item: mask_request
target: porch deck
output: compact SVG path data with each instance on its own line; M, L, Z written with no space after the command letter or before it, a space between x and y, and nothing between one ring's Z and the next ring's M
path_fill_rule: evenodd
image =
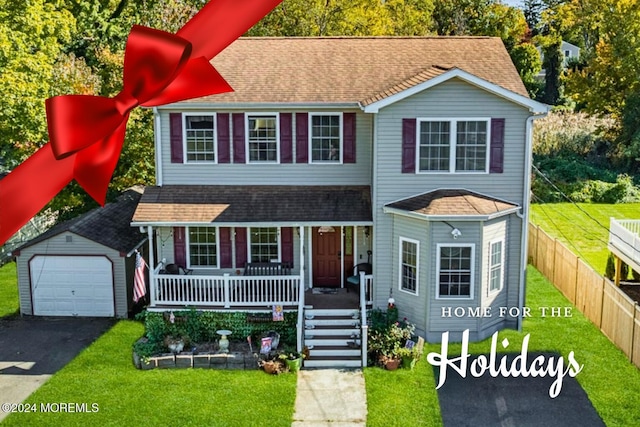
M608 247L614 255L628 265L634 270L640 272L640 220L625 220L610 218L610 230ZM617 276L616 281L619 281Z
M312 289L305 290L305 306L313 306L314 309L351 309L358 310L360 303L360 299L358 294L354 292L348 292L343 288L338 288L336 294L314 294Z

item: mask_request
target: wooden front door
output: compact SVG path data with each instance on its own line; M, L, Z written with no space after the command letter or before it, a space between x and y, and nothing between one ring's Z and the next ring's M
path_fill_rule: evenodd
M318 228L314 227L312 232L313 286L326 287L341 287L341 255L340 251L341 245L341 236L340 227L334 227L335 231L319 233Z

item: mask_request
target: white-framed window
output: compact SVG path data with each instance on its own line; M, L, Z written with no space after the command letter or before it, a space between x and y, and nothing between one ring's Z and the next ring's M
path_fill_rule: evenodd
M472 299L474 291L474 269L475 245L471 244L438 244L437 247L438 256L437 261L437 281L436 298L441 299Z
M250 262L265 262L280 261L280 231L279 227L262 227L260 228L249 228L249 243L248 245L249 257Z
M183 130L185 161L186 163L207 162L213 163L216 162L216 126L215 128L216 118L215 113L185 113L183 116Z
M490 118L438 119L418 118L417 141L418 146L416 151L418 172L425 173L463 173L467 172L484 173L489 171Z
M310 163L338 163L342 162L343 143L342 142L342 113L309 113L309 126L310 130L309 135L310 143L309 141Z
M407 238L400 237L399 244L399 290L418 295L419 283L419 241Z
M257 163L261 162L270 163L275 163L279 162L279 115L276 113L251 113L246 115L247 150L250 163Z
M187 234L187 251L188 268L195 268L201 267L212 268L219 268L219 262L218 249L219 245L218 238L218 231L216 227L200 226L188 227Z
M504 240L490 241L489 260L489 292L491 293L499 291L502 289L504 281Z

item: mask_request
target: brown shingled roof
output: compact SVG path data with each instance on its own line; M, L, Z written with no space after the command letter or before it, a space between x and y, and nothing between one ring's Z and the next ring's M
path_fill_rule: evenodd
M467 190L455 189L444 189L430 192L402 200L386 205L388 207L421 214L425 215L442 216L490 216L505 211L512 210L518 207L518 205L494 198L476 193Z
M196 99L187 102L246 103L371 103L432 78L451 68L458 68L528 98L527 92L500 38L490 37L391 37L239 38L213 59L212 63L233 88L235 92Z
M156 223L160 222L193 223L295 222L368 222L372 221L370 191L369 186L227 186L205 185L166 185L161 187L146 187L144 194L133 217L133 223Z

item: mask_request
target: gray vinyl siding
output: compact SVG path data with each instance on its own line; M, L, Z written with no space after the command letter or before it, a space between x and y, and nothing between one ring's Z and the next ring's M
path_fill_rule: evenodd
M518 289L518 281L510 281L510 268L517 267L519 259L514 263L510 260L509 251L512 243L508 241L508 218L504 217L485 223L481 257L483 271L482 275L481 307L491 307L491 318L480 318L480 330L488 330L497 325L503 323L509 319L500 317L500 307L510 307L507 303L507 294ZM490 266L490 247L491 243L499 240L503 241L504 260L503 271L503 288L498 292L490 292L489 288Z
M375 281L374 306L386 307L389 283L396 283L394 261L397 255L389 256L389 248L396 252L398 236L394 232L394 221L398 221L398 215L384 214L383 207L388 203L441 188L462 188L523 205L526 132L526 121L530 114L527 109L460 80L453 79L383 108L376 116L376 139L373 190L374 247L374 275ZM481 173L405 174L401 173L402 163L402 119L407 118L471 118L505 118L504 172L500 174ZM412 306L426 304L426 336L429 341L439 341L443 331L462 331L470 328L472 339L479 337L478 332L485 334L493 326L480 319L441 318L442 306L478 307L481 303L481 284L486 286L486 279L482 278L483 271L484 233L482 224L478 222L449 222L464 233L455 243L475 243L475 287L473 300L435 300L437 243L453 242L450 228L443 223L433 222L428 224L430 242L420 249L428 252L421 262L422 268L421 276L428 274L427 282L433 287L427 294L408 303ZM520 259L522 220L512 215L509 221L506 243L508 266L505 270L506 305L517 306L519 285ZM399 303L398 307L401 313L404 309Z
M415 324L418 331L423 332L426 327L427 308L426 303L431 287L429 277L428 261L431 257L430 253L428 235L428 222L394 215L393 222L393 241L389 258L393 260L390 266L391 272L391 278L390 285L393 289L393 296L399 311L399 317L408 319L411 323ZM400 289L400 238L418 241L419 247L417 295ZM385 289L381 289L382 296L388 298L388 290L385 296Z
M21 314L33 316L29 268L29 262L35 255L106 255L112 263L113 267L115 310L116 317L127 317L128 313L127 282L126 257L121 257L119 252L70 232L65 232L23 249L16 260L17 266L20 307ZM67 236L71 236L72 241L67 243Z
M293 133L293 163L285 164L194 164L171 163L169 114L181 111L160 110L161 130L161 165L163 185L248 185L371 185L372 116L358 111L356 118L356 162L351 164L305 164L296 163L296 112L307 112L311 110L250 110L254 113L264 112L293 113L292 123ZM231 161L233 161L233 128L230 122L230 145ZM218 111L213 109L209 112L224 113L233 113L229 111ZM340 112L332 109L325 112ZM315 108L312 112L322 112ZM209 110L197 110L200 112Z

